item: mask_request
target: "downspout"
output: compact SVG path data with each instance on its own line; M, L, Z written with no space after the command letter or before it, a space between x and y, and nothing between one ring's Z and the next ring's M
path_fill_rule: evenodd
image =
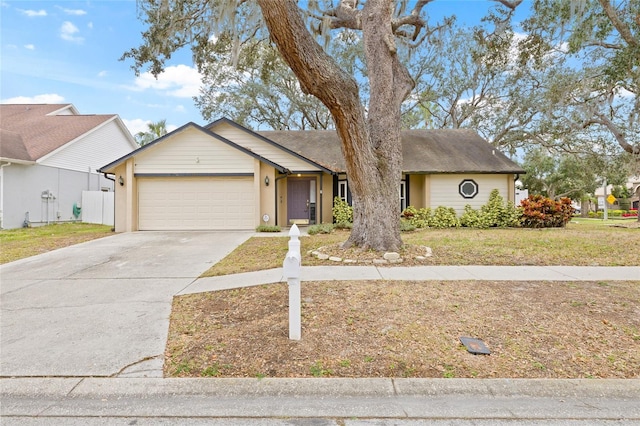
M114 222L113 226L112 231L115 232L116 222L116 206L115 191L116 187L115 178L115 174L113 174L113 178L109 177L107 173L103 172L103 174L104 178L113 182L114 182L114 204L113 208L114 212Z
M10 162L0 165L0 219L0 229L4 229L3 223L4 219L4 181L5 183L4 174L4 168L13 165L11 164L13 163Z
M289 173L288 171L287 173L281 176L275 178L275 184L275 225L278 226L278 181L287 177L288 177Z

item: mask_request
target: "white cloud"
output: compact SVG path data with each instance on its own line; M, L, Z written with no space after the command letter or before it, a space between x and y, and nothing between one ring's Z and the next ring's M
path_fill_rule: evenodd
M35 50L35 45L31 44L26 44L28 45L24 45L24 48L28 50Z
M151 124L153 122L150 120L138 119L134 119L130 120L126 119L121 119L125 125L129 130L131 134L135 136L138 132L144 132L148 131L148 124ZM167 134L178 128L178 126L171 124L167 124L166 126Z
M100 71L97 75L97 76L103 78L101 77L106 77L108 75L108 71L104 70L102 71Z
M89 22L87 25L87 26L89 29L93 29L93 22Z
M29 17L38 17L47 16L47 12L43 9L39 10L28 10L18 9L21 13Z
M148 124L152 122L149 120L137 119L129 120L123 118L122 120L125 125L129 130L132 135L135 135L140 132L146 132L148 129Z
M2 100L0 103L7 104L52 104L63 103L65 99L63 96L56 94L42 94L31 97L23 96L14 97Z
M79 32L79 29L72 23L66 20L62 25L60 31L60 35L62 39L73 42L80 43L85 39L82 38L74 35Z
M69 15L80 16L85 15L88 13L84 10L80 9L68 9L57 6L66 14Z
M169 96L183 98L190 98L198 95L202 77L195 68L190 67L186 65L168 66L163 73L159 75L157 79L149 72L145 72L135 79L135 87L130 87L131 90L138 91L142 91L150 89L162 92Z

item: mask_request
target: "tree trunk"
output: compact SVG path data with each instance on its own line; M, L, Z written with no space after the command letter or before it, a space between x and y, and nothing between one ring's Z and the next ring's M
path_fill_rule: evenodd
M303 91L315 96L328 107L335 122L346 164L346 169L354 206L354 222L351 235L345 245L381 251L398 250L402 244L399 228L400 212L399 190L402 168L402 150L400 138L400 105L413 88L414 83L405 67L398 61L391 24L393 0L368 0L362 12L362 28L371 92L369 115L366 119L354 76L343 71L319 45L307 29L294 0L258 0L271 38L285 60L299 80Z
M587 218L588 216L589 211L590 207L590 200L586 198L583 198L581 201L581 210L580 214L582 218Z

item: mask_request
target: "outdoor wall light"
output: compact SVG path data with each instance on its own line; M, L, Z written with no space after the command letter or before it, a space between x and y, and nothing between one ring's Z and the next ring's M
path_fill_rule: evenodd
M270 180L268 176L266 176L264 180L266 186L269 186Z
M119 181L120 186L124 186L124 180L122 176L119 176L118 183Z

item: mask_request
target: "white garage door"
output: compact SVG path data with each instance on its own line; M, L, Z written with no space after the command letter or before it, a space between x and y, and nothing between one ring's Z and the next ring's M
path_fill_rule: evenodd
M255 219L253 177L219 177L185 178L138 178L139 230L212 230L251 229L255 227Z

